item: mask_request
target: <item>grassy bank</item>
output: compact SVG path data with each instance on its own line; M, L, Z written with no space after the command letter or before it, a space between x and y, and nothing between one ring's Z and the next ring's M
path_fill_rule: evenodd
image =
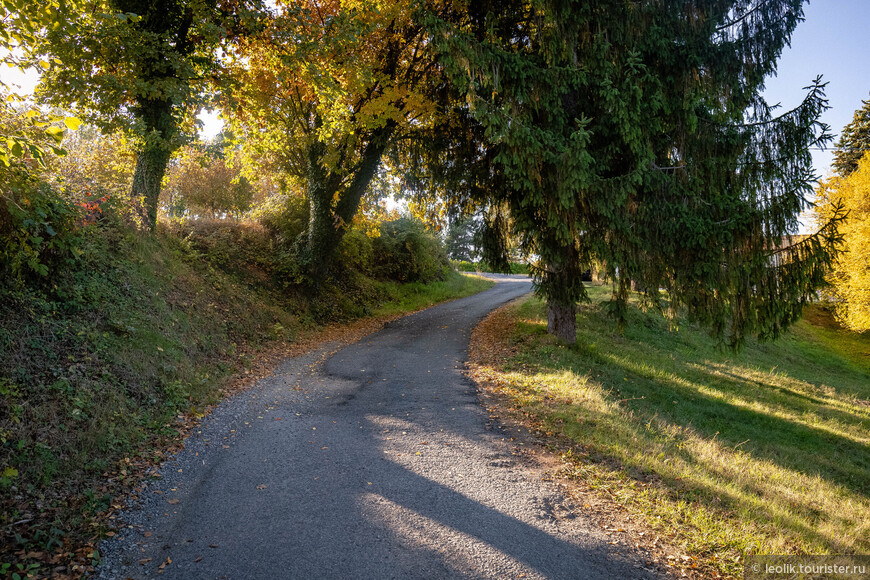
M870 552L870 337L840 331L826 313L817 308L777 343L749 343L742 354L723 352L707 334L687 324L674 333L661 318L633 308L625 336L618 335L604 308L610 288L592 287L592 303L579 307L577 345L565 346L546 334L546 312L540 301L531 299L490 321L489 340L499 343L496 354L481 354L477 375L508 399L564 456L566 473L619 502L681 548L689 558L683 565L704 568L714 573L742 575L741 557L746 554L865 554Z
M324 285L318 295L282 284L269 269L270 238L258 227L206 227L197 232L163 230L153 236L112 228L91 237L82 267L59 276L56 287L9 292L0 303L0 552L0 579L15 572L22 577L81 576L84 566L96 560L95 543L111 531L103 516L117 507L114 498L125 491L175 443L189 420L201 416L239 376L261 372L260 355L267 349L274 357L328 326L341 335L343 323L365 317L395 315L482 290L491 282L450 272L442 280L425 284L373 279L355 270Z
M478 272L489 273L496 272L490 265L485 262L473 262L461 260L451 260L451 264L457 271L464 272ZM516 262L510 262L510 274L521 274L528 275L529 271L528 264Z

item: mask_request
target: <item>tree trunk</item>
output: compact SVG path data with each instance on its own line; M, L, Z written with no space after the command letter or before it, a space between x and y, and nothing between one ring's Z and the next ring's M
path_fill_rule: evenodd
M138 154L131 192L132 200L143 199L146 223L152 232L156 227L159 197L162 181L168 163L175 146L172 142L176 139L177 127L172 112L172 102L167 99L141 99L136 108L136 116L144 122L146 131L143 148Z
M162 181L171 153L168 149L156 144L148 143L138 155L133 180L131 194L132 200L143 199L144 218L149 229L152 231L156 228L159 197Z
M571 344L576 343L576 314L577 311L575 303L567 304L558 303L554 300L550 299L547 304L547 331L558 338Z
M333 256L343 233L342 224L338 223L332 211L332 199L335 193L325 185L325 175L319 179L315 178L310 171L308 184L309 222L307 236L307 243L303 254L300 258L308 272L309 276L316 282L323 281L329 272Z
M547 300L548 320L548 333L552 334L562 340L572 344L576 343L576 324L577 302L585 298L586 294L582 279L583 270L581 268L579 252L576 243L572 242L564 245L550 256L550 261L541 281L541 288Z
M326 149L319 143L312 145L308 153L307 191L310 211L306 253L300 257L305 264L308 274L315 283L323 280L330 272L335 252L358 209L360 202L376 172L391 135L395 127L395 123L389 123L372 135L353 171L349 184L343 189L337 191L340 180L337 175L326 170L322 165L322 159Z

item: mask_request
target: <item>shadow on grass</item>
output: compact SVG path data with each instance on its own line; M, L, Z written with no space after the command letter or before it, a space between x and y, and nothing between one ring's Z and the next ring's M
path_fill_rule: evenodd
M617 337L601 311L594 305L582 309L578 320L579 344L568 349L540 336L522 348L519 360L534 372L559 374L568 371L597 383L604 402L598 406L582 402L558 405L558 410L549 409L551 424L621 469L658 473L672 499L692 502L724 515L734 509L763 524L772 522L813 545L835 551L867 549L867 540L854 539L851 548L844 535L862 516L843 512L847 501L866 506L870 496L870 456L867 439L870 411L851 399L868 391L865 372L830 351L809 362L800 355L823 348L794 338L772 345L753 345L740 355L729 355L717 350L712 339L693 329L670 334L663 324L638 313L626 337ZM519 328L518 336L541 333L534 322ZM811 487L826 490L826 498L811 497ZM728 461L739 461L746 473L736 473ZM834 521L834 525L817 526L821 520ZM830 376L837 376L837 388L831 387ZM674 461L685 464L682 472L674 466Z

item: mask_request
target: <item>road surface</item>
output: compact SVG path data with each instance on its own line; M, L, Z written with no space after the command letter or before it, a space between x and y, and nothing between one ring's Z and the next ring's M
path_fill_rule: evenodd
M161 467L162 477L146 486L139 508L125 513L126 526L100 549L105 557L96 574L101 578L254 579L299 578L573 578L651 578L639 554L607 543L609 539L573 510L569 500L514 455L514 447L479 405L476 388L462 373L471 330L492 309L531 290L527 279L501 277L493 289L399 319L380 331L329 356L330 347L284 362L275 375L218 406L186 442L184 450Z

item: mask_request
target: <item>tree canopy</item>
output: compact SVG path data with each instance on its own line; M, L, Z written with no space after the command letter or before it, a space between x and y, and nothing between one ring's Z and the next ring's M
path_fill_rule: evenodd
M828 276L837 319L847 328L860 332L870 330L870 153L865 153L848 175L836 175L822 182L817 189L818 198L815 212L819 223L827 223L833 216L843 213L847 214L839 228L843 241L842 252L837 258Z
M50 60L39 91L47 102L81 111L89 122L108 132L122 130L137 140L139 152L130 197L143 199L145 223L152 229L156 223L160 185L172 152L191 137L194 116L207 101L209 83L221 80L219 49L226 39L257 17L256 0L219 3L215 0L82 0L76 3L60 3L58 13L65 17L54 26L46 27L37 44L38 52Z
M782 237L795 233L814 178L809 149L831 139L819 117L826 106L823 84L817 78L801 106L778 116L760 96L763 83L802 16L802 0L755 2L740 1L635 3L538 1L529 3L497 0L470 4L466 11L428 20L441 60L484 138L479 147L491 153L485 157L472 150L471 160L484 161L500 187L478 190L490 205L506 204L527 253L540 257L533 270L539 293L548 300L551 331L573 342L574 304L586 296L579 274L595 262L614 280L613 311L621 321L631 285L642 289L648 303L674 313L679 305L737 346L748 333L772 338L797 317L822 282L829 259L833 227L782 251ZM788 253L789 259L774 260L776 252Z
M862 107L855 111L852 121L844 127L842 134L836 143L832 165L837 173L842 176L847 176L857 169L859 160L870 150L870 99L862 101Z
M432 122L437 110L426 94L425 80L435 63L428 57L427 40L421 25L415 20L415 2L308 2L281 2L260 34L249 37L239 45L232 71L236 82L226 96L235 132L254 159L277 167L291 176L310 204L310 224L297 254L311 274L321 276L328 272L332 255L359 207L360 201L372 182L385 152L395 141Z

